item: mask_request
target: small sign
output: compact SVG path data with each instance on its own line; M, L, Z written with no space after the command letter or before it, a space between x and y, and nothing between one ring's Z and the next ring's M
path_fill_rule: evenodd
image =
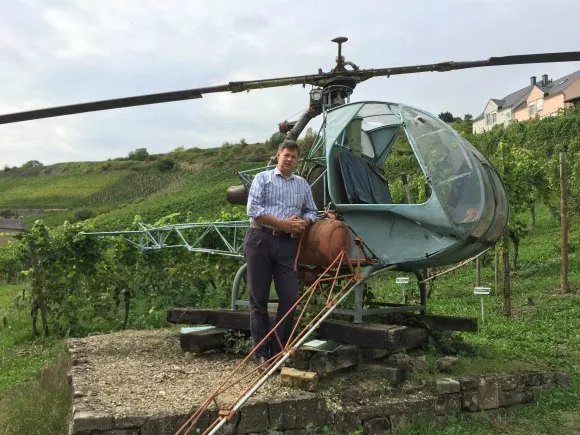
M474 294L477 295L489 295L490 293L490 288L488 287L475 287L474 290Z
M215 328L215 326L211 325L207 325L203 326L185 327L182 327L180 331L181 333L182 334L186 334L194 332L197 332L209 329Z
M408 284L409 282L409 277L397 277L396 280L396 284Z
M310 341L305 343L302 345L309 347L318 347L323 345L327 343L327 341L323 340L312 340Z
M306 350L323 352L326 353L331 353L335 351L340 348L341 344L333 341L317 340L312 340L304 344L300 347Z

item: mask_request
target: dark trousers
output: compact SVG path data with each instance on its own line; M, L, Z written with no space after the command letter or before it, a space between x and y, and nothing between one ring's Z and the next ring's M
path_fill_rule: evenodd
M267 308L271 283L273 278L279 301L275 323L288 312L298 299L298 282L294 267L296 248L296 239L290 237L276 236L254 228L249 228L245 241L245 253L247 264L247 275L249 288L251 315L251 333L253 346L256 348L270 329L269 317ZM276 331L282 346L286 345L294 324L294 309ZM280 345L276 337L273 333L270 340L256 350L256 356L263 356L270 357L281 351Z

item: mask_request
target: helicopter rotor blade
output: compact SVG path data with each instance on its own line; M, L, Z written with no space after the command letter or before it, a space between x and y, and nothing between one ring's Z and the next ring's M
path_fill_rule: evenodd
M312 75L252 81L229 82L230 84L185 90L152 94L130 97L75 104L8 114L0 115L0 124L4 124L83 113L129 107L179 101L202 98L203 94L223 92L239 92L262 88L286 86L297 84L307 84L314 83L312 78L320 75Z
M357 71L363 81L373 77L408 74L424 72L443 72L463 69L494 66L498 66L539 63L550 63L561 62L580 61L580 52L561 52L557 53L547 53L505 56L501 57L491 57L485 60L456 62L452 61L430 64L378 69L369 69Z
M0 115L0 124L4 124L53 117L97 111L202 98L204 94L223 92L239 92L267 88L295 85L304 85L323 86L333 79L339 77L350 77L357 83L376 77L436 71L440 72L481 67L523 64L580 61L580 52L562 52L560 53L550 53L504 56L505 57L491 57L485 60L457 62L452 61L430 64L389 68L356 70L344 70L318 74L275 78L261 80L232 82L222 85L185 90L90 102Z

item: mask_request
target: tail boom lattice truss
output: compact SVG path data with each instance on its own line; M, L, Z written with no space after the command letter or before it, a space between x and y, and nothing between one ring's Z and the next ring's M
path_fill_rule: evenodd
M247 220L241 221L207 222L199 223L174 224L157 227L150 227L140 224L141 230L125 231L97 232L85 233L91 235L120 236L131 244L143 250L156 250L166 248L184 248L192 252L198 252L223 255L243 258L243 235L251 223Z

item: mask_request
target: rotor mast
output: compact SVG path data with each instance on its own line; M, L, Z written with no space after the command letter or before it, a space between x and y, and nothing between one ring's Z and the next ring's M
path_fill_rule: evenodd
M342 44L349 40L348 38L340 36L330 40L338 44L338 53L336 59L336 66L330 71L331 77L310 91L310 96L309 107L300 117L296 122L292 123L286 121L279 123L279 129L281 133L286 133L286 139L296 140L312 118L317 116L325 110L339 106L348 102L356 84L356 80L351 77L346 77L340 74L347 72L346 65L350 66L353 71L358 71L359 67L353 63L346 61L342 53ZM323 74L321 67L318 74Z

